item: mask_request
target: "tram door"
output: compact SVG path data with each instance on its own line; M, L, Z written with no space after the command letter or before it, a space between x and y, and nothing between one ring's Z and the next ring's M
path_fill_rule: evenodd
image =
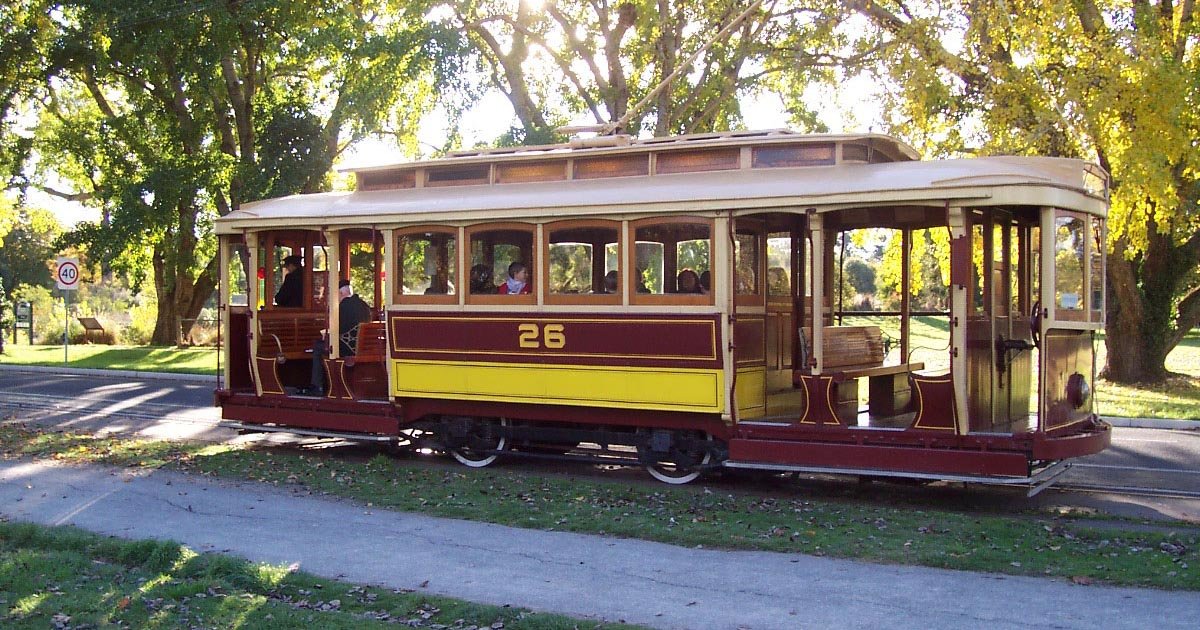
M970 430L974 432L1017 432L1031 429L1030 396L1033 378L1033 367L1029 312L1032 292L1031 280L1032 274L1031 237L1033 220L1025 220L1004 209L985 209L971 213L972 281L967 326L968 418Z
M796 291L801 284L796 276L805 234L802 217L785 214L771 214L738 219L735 226L733 247L735 308L735 359L737 366L736 396L739 419L794 417L803 410L803 391L793 388L792 377L797 330Z

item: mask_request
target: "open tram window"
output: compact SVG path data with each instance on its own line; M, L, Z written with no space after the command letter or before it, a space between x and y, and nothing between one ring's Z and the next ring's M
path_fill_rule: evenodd
M277 231L265 235L260 239L258 279L259 308L293 308L320 309L324 307L325 274L328 266L322 236L318 231Z
M349 229L341 231L340 240L340 279L349 279L353 291L372 307L374 313L382 311L383 256L386 254L381 232L371 229Z
M621 298L619 273L620 247L620 224L606 221L588 222L571 221L552 224L545 227L547 242L546 263L547 303L619 303Z
M468 301L477 303L530 304L536 303L536 261L534 255L534 226L513 223L475 226L467 230L470 256ZM509 270L522 269L524 278L516 277L510 279Z
M399 279L396 285L396 302L456 302L459 282L457 275L458 260L457 231L441 229L416 229L403 232L396 237L397 264L396 269Z
M228 282L228 306L248 306L250 290L248 268L249 270L249 249L240 235L235 241L232 236L227 244L228 250L228 264L226 271Z
M635 242L633 273L627 275L634 290L632 300L636 303L712 304L711 275L712 225L708 220L688 218L657 218L639 221L634 224Z

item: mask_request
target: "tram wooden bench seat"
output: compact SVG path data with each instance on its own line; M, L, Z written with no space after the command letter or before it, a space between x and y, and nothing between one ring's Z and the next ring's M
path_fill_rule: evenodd
M851 380L863 377L868 378L868 402L870 414L880 416L893 416L906 412L911 400L911 387L908 376L912 371L922 370L925 366L923 362L895 364L894 365L854 368L841 371L844 377ZM857 399L857 390L854 395Z
M380 321L372 321L359 324L356 333L355 354L344 358L334 359L325 359L326 369L330 385L330 397L351 400L366 398L387 398L387 382L385 360L387 355L386 322Z
M327 327L327 318L322 314L302 312L298 313L283 313L278 312L261 312L257 315L259 332L258 356L280 358L291 360L300 359L311 359L311 351L316 341L321 338L323 332Z

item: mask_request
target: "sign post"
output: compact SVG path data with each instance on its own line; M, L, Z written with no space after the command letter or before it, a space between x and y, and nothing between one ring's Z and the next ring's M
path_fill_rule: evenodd
M70 257L57 257L57 263L56 280L57 288L63 291L64 303L64 330L63 334L64 354L64 364L68 363L69 331L69 300L70 292L78 289L79 275L79 263L77 258Z

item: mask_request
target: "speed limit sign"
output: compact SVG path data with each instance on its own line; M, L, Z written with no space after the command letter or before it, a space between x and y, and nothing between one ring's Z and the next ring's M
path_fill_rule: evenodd
M79 281L79 262L77 258L58 257L57 260L57 267L56 276L57 288L61 290L77 290Z

